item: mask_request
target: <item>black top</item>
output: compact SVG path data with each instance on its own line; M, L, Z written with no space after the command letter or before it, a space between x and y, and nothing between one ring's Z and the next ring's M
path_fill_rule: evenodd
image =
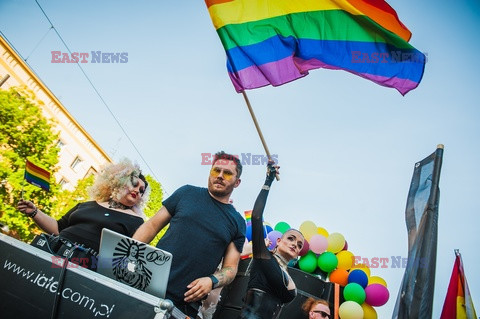
M58 225L59 235L66 238L75 243L82 244L86 247L91 248L98 252L99 248L102 228L106 228L124 235L131 237L139 226L144 222L141 217L128 214L113 210L100 205L95 201L88 201L90 202L79 203L58 220Z
M170 226L158 243L157 247L172 253L173 257L166 296L179 308L183 306L184 293L188 290L187 285L197 278L206 277L214 273L222 259L229 244L233 242L240 253L245 242L245 222L243 218L231 204L225 204L216 200L209 194L208 189L189 185L185 185L177 190L162 203L172 217L170 221Z
M263 187L256 200L252 213L252 240L253 256L248 287L248 289L255 288L259 289L277 298L282 303L286 303L291 301L295 298L296 290L287 290L288 282L288 276L281 268L276 259L267 248L264 241L263 232L263 213L269 191L268 189L272 182L275 175L270 174L265 183L267 187Z

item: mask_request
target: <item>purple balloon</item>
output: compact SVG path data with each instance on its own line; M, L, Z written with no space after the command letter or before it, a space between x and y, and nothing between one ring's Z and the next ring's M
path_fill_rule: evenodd
M373 306L377 307L382 306L388 301L389 297L389 292L387 288L381 284L370 284L372 285L368 285L365 289L366 297L365 302L370 305Z
M277 243L277 239L282 237L283 234L280 231L274 230L267 234L267 236L270 240L271 242L269 246L268 245L268 249L272 250L276 247Z

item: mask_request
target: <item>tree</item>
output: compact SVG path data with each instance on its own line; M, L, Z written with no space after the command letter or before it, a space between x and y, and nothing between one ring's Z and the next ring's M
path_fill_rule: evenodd
M149 219L151 217L162 207L163 193L160 183L154 179L148 174L146 177L147 182L149 183L150 193L149 199L144 208L144 212ZM155 237L150 244L154 246L156 245L158 241L164 234L168 228L168 225L162 229Z
M90 197L88 193L88 188L93 185L95 177L93 174L89 176L78 181L76 187L72 191L66 190L60 191L56 197L55 203L52 205L51 210L50 216L57 220L61 217L77 204L83 202L90 200Z
M16 204L22 197L26 199L34 199L36 204L44 211L48 213L53 199L59 190L59 186L54 183L53 176L58 159L59 148L55 146L59 136L53 130L55 123L51 120L46 119L42 114L40 107L36 104L34 94L24 89L0 90L0 222L9 227L9 235L24 240L30 240L38 230L32 221L17 211ZM52 173L50 192L45 191L24 181L24 171L27 158L32 162Z

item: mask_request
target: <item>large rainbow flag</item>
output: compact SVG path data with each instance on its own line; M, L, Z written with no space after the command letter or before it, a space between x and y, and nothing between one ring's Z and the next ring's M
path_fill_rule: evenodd
M278 86L307 75L309 70L320 68L345 70L384 86L395 88L403 95L417 87L422 78L426 60L425 55L409 44L411 33L400 21L395 11L384 0L205 0L214 25L227 54L227 67L229 75L237 92L269 85Z
M45 190L49 191L50 185L50 172L34 164L27 159L26 161L25 172L24 177L26 181Z
M444 304L440 319L477 319L477 317L465 275L461 255L458 251L455 251L456 257Z

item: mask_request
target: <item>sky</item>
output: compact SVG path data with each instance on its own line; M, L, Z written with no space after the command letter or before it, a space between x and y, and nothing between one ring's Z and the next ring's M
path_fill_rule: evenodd
M440 182L437 259L433 319L440 316L455 257L454 249L460 250L474 304L480 312L480 277L475 269L480 263L478 249L480 157L479 65L477 61L480 44L474 40L480 27L480 3L475 0L469 0L439 5L437 1L389 0L390 4L413 35L410 43L429 57L419 87L404 96L395 91L343 71L315 69L308 76L279 87L268 87L247 91L251 103L271 154L276 156L281 167L281 180L273 183L265 212L265 221L273 225L283 220L297 229L304 221L311 221L331 233L338 232L344 236L352 253L363 258L389 258L388 268L372 268L370 273L386 280L390 294L388 303L376 309L380 319L391 317L405 268L392 267L391 256L407 257L406 201L415 163L434 152L439 143L445 146ZM72 51L87 52L128 53L128 63L84 63L82 67L122 127L120 127L76 64L52 63L52 51L67 51L34 0L0 1L0 30L42 80L101 147L115 160L126 157L138 162L145 172L157 178L168 195L184 184L206 186L210 166L202 164L202 153L214 153L221 150L241 156L249 154L260 156L265 153L242 95L235 92L226 71L224 51L214 29L203 1L80 1L38 0L53 24ZM233 203L239 212L251 209L265 177L265 165L245 164L241 184L232 194Z

